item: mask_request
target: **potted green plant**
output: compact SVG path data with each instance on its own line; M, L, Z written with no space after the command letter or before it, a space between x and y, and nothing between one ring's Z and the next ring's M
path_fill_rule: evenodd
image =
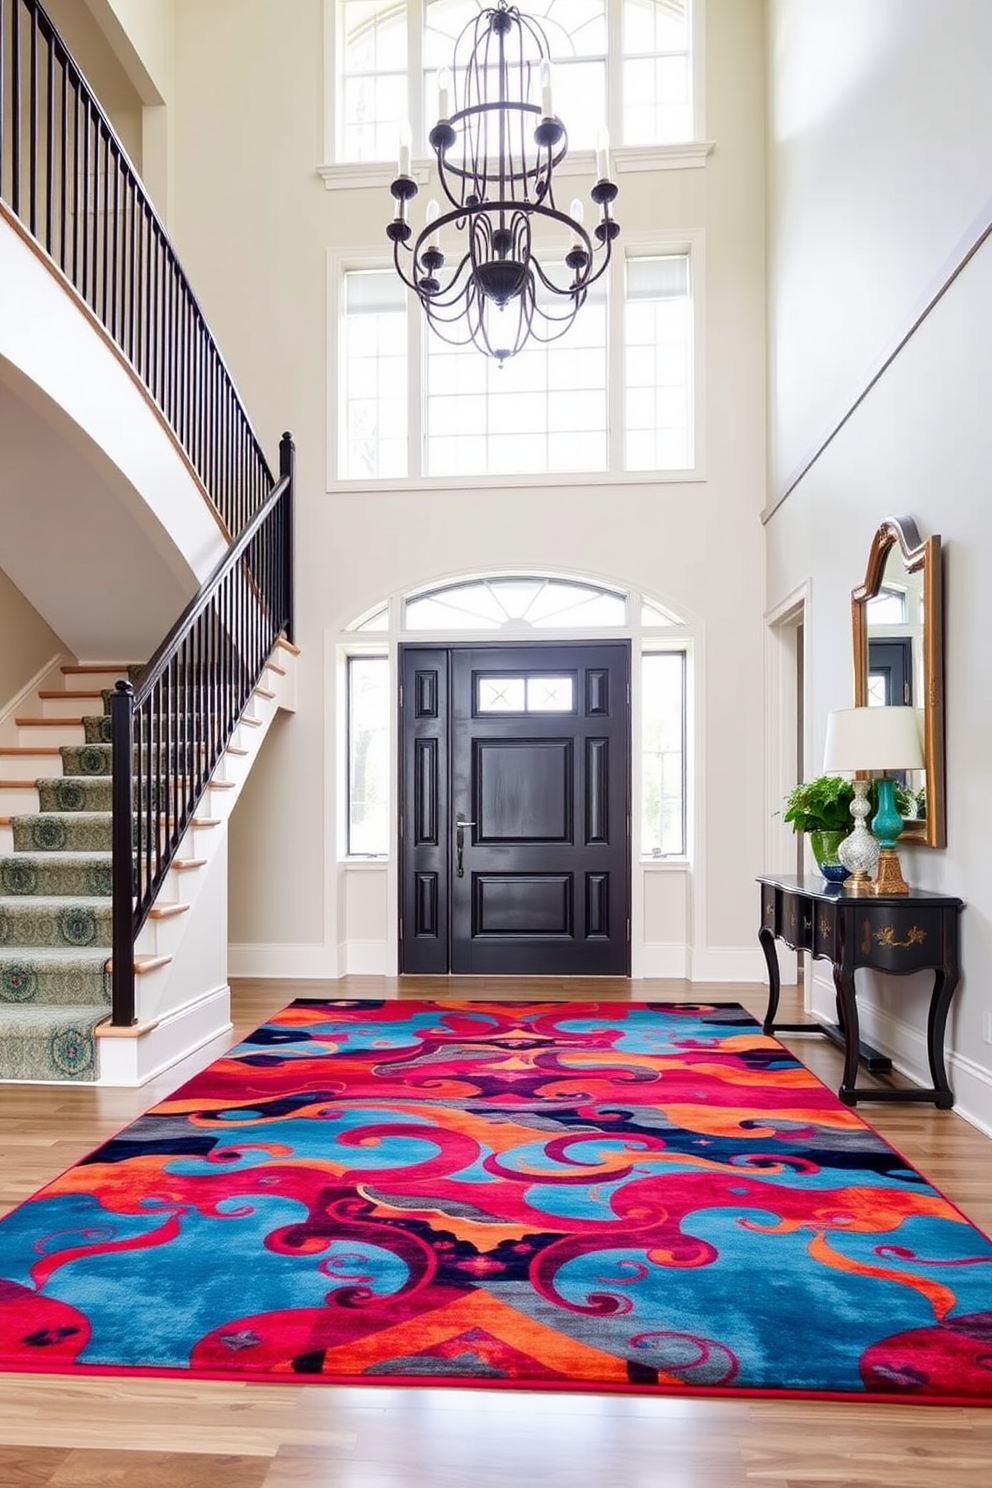
M854 794L851 782L841 776L831 775L796 784L786 797L783 819L793 825L794 831L807 833L814 860L826 878L844 879L847 872L837 859L837 848L853 828L850 806Z
M793 825L794 831L807 833L814 860L824 877L841 882L848 874L837 858L837 848L853 829L850 806L854 793L851 781L836 775L825 775L795 785L786 797L783 819ZM912 817L918 812L918 801L912 792L897 783L895 792L898 809L904 817ZM868 791L871 810L868 822L877 808L877 789L873 780Z

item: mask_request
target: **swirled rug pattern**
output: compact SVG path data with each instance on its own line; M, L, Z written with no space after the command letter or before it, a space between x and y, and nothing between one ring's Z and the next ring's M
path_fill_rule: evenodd
M736 1004L319 1001L299 999L166 1100L0 1221L0 1369L138 1371L205 1377L638 1390L666 1393L791 1393L943 1403L992 1403L992 1242Z

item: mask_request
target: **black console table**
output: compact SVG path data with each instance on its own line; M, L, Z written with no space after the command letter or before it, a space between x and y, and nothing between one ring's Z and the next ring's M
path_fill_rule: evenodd
M905 895L850 894L819 877L762 876L760 941L768 967L769 997L762 1030L767 1034L782 1032L822 1032L845 1048L845 1064L838 1096L847 1106L860 1100L933 1102L939 1108L951 1108L954 1099L945 1071L943 1044L948 1011L959 980L959 918L963 900L917 889ZM932 1087L878 1088L856 1085L859 1060L874 1074L891 1069L891 1061L861 1042L854 973L861 967L898 975L932 969L934 976L928 1019L927 1044ZM838 1026L818 1023L792 1024L775 1022L781 985L775 940L832 963L838 1014Z

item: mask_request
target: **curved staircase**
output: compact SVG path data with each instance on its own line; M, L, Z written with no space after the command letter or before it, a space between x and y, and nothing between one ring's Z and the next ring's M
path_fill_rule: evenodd
M134 958L140 1019L133 1030L111 1029L112 858L111 761L109 698L118 677L140 673L142 667L83 667L65 662L57 668L64 687L39 687L30 703L15 710L16 743L0 743L0 1080L99 1082L108 1076L100 1046L113 1044L112 1083L139 1083L186 1051L173 1037L143 1060L136 1054L122 1074L122 1043L150 1042L160 1025L210 998L211 1016L190 1022L194 1044L217 1035L226 1025L226 978L223 983L224 1022L218 1027L218 986L198 990L192 984L188 955L182 970L185 987L167 992L166 979L196 900L195 880L219 847L230 810L276 707L293 707L287 692L287 668L274 655L225 753L223 767L212 780L139 939ZM290 661L295 649L282 642L281 660ZM216 895L204 910L216 918ZM216 965L207 981L216 982Z

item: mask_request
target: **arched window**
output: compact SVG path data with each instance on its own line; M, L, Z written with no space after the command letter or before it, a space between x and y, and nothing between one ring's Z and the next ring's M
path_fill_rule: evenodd
M701 0L568 0L526 0L521 8L546 30L555 70L556 110L567 126L573 150L593 149L598 128L606 123L615 146L654 146L691 140L696 136L693 101L693 12ZM437 70L451 61L455 38L478 11L486 8L485 0L328 0L333 10L336 68L328 87L337 104L333 158L340 162L393 160L401 122L411 122L416 153L428 156L427 133L437 116Z

